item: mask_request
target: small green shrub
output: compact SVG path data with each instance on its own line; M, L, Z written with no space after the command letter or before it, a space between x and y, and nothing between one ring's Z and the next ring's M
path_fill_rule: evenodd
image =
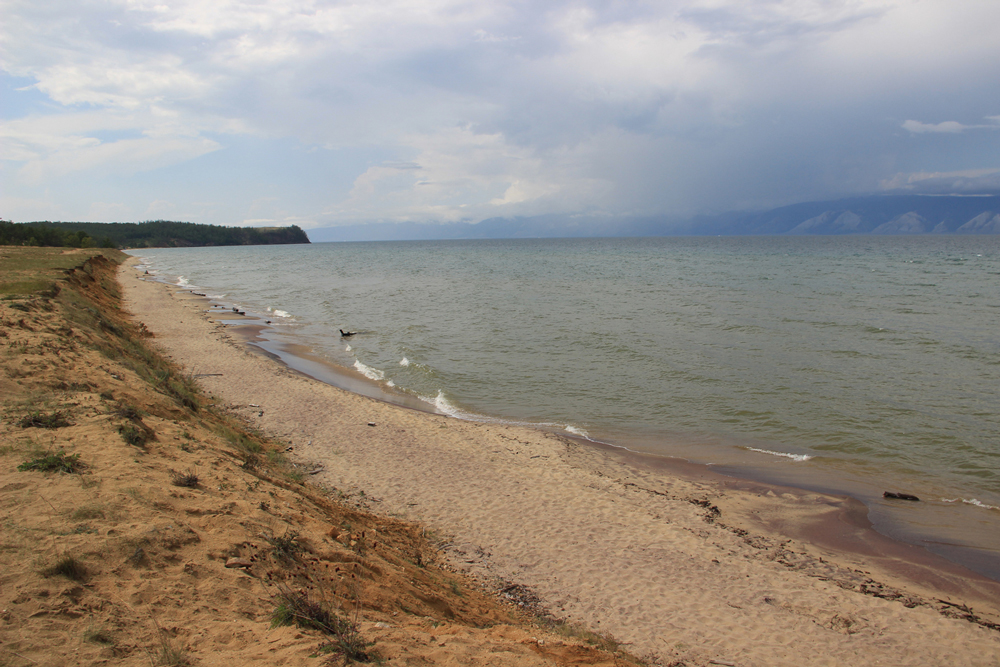
M18 466L18 471L23 471L36 470L45 472L52 471L57 471L63 473L73 473L78 471L83 466L79 461L79 454L66 455L63 451L56 453L45 453L33 460L24 462Z
M137 427L129 422L118 426L118 431L125 443L144 449L150 438L149 433L145 430Z

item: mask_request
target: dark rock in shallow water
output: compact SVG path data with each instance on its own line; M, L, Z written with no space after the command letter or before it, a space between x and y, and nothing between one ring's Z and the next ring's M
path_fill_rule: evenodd
M909 494L903 493L898 493L886 491L882 494L884 498L897 499L912 501L918 501L920 500L917 496Z

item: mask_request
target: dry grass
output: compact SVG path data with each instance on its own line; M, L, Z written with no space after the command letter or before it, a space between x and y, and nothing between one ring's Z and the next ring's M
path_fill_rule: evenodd
M41 574L47 577L58 576L62 576L73 581L82 582L86 580L89 574L88 568L80 561L73 556L67 554L62 557L53 565L42 570Z

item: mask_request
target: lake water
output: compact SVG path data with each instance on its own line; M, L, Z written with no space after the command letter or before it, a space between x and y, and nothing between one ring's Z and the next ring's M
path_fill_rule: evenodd
M1000 236L850 237L734 237L396 242L135 250L161 279L203 291L228 308L234 305L273 324L264 330L265 346L284 355L307 349L326 362L365 376L385 390L459 417L535 424L635 449L710 464L727 473L857 496L868 504L871 518L883 533L920 544L1000 580ZM921 504L882 500L883 489L920 495ZM338 329L358 332L343 339Z

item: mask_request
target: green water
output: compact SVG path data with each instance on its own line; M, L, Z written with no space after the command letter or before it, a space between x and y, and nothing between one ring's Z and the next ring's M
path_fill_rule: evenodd
M533 240L326 244L303 246L142 251L160 275L173 281L176 277L272 321L272 344L303 343L334 364L358 370L382 385L461 417L539 424L654 453L681 456L737 474L851 494L865 500L880 531L919 543L1000 579L1000 248L999 237L793 237ZM882 489L913 492L925 502L904 507L880 499ZM342 340L338 328L359 332Z

